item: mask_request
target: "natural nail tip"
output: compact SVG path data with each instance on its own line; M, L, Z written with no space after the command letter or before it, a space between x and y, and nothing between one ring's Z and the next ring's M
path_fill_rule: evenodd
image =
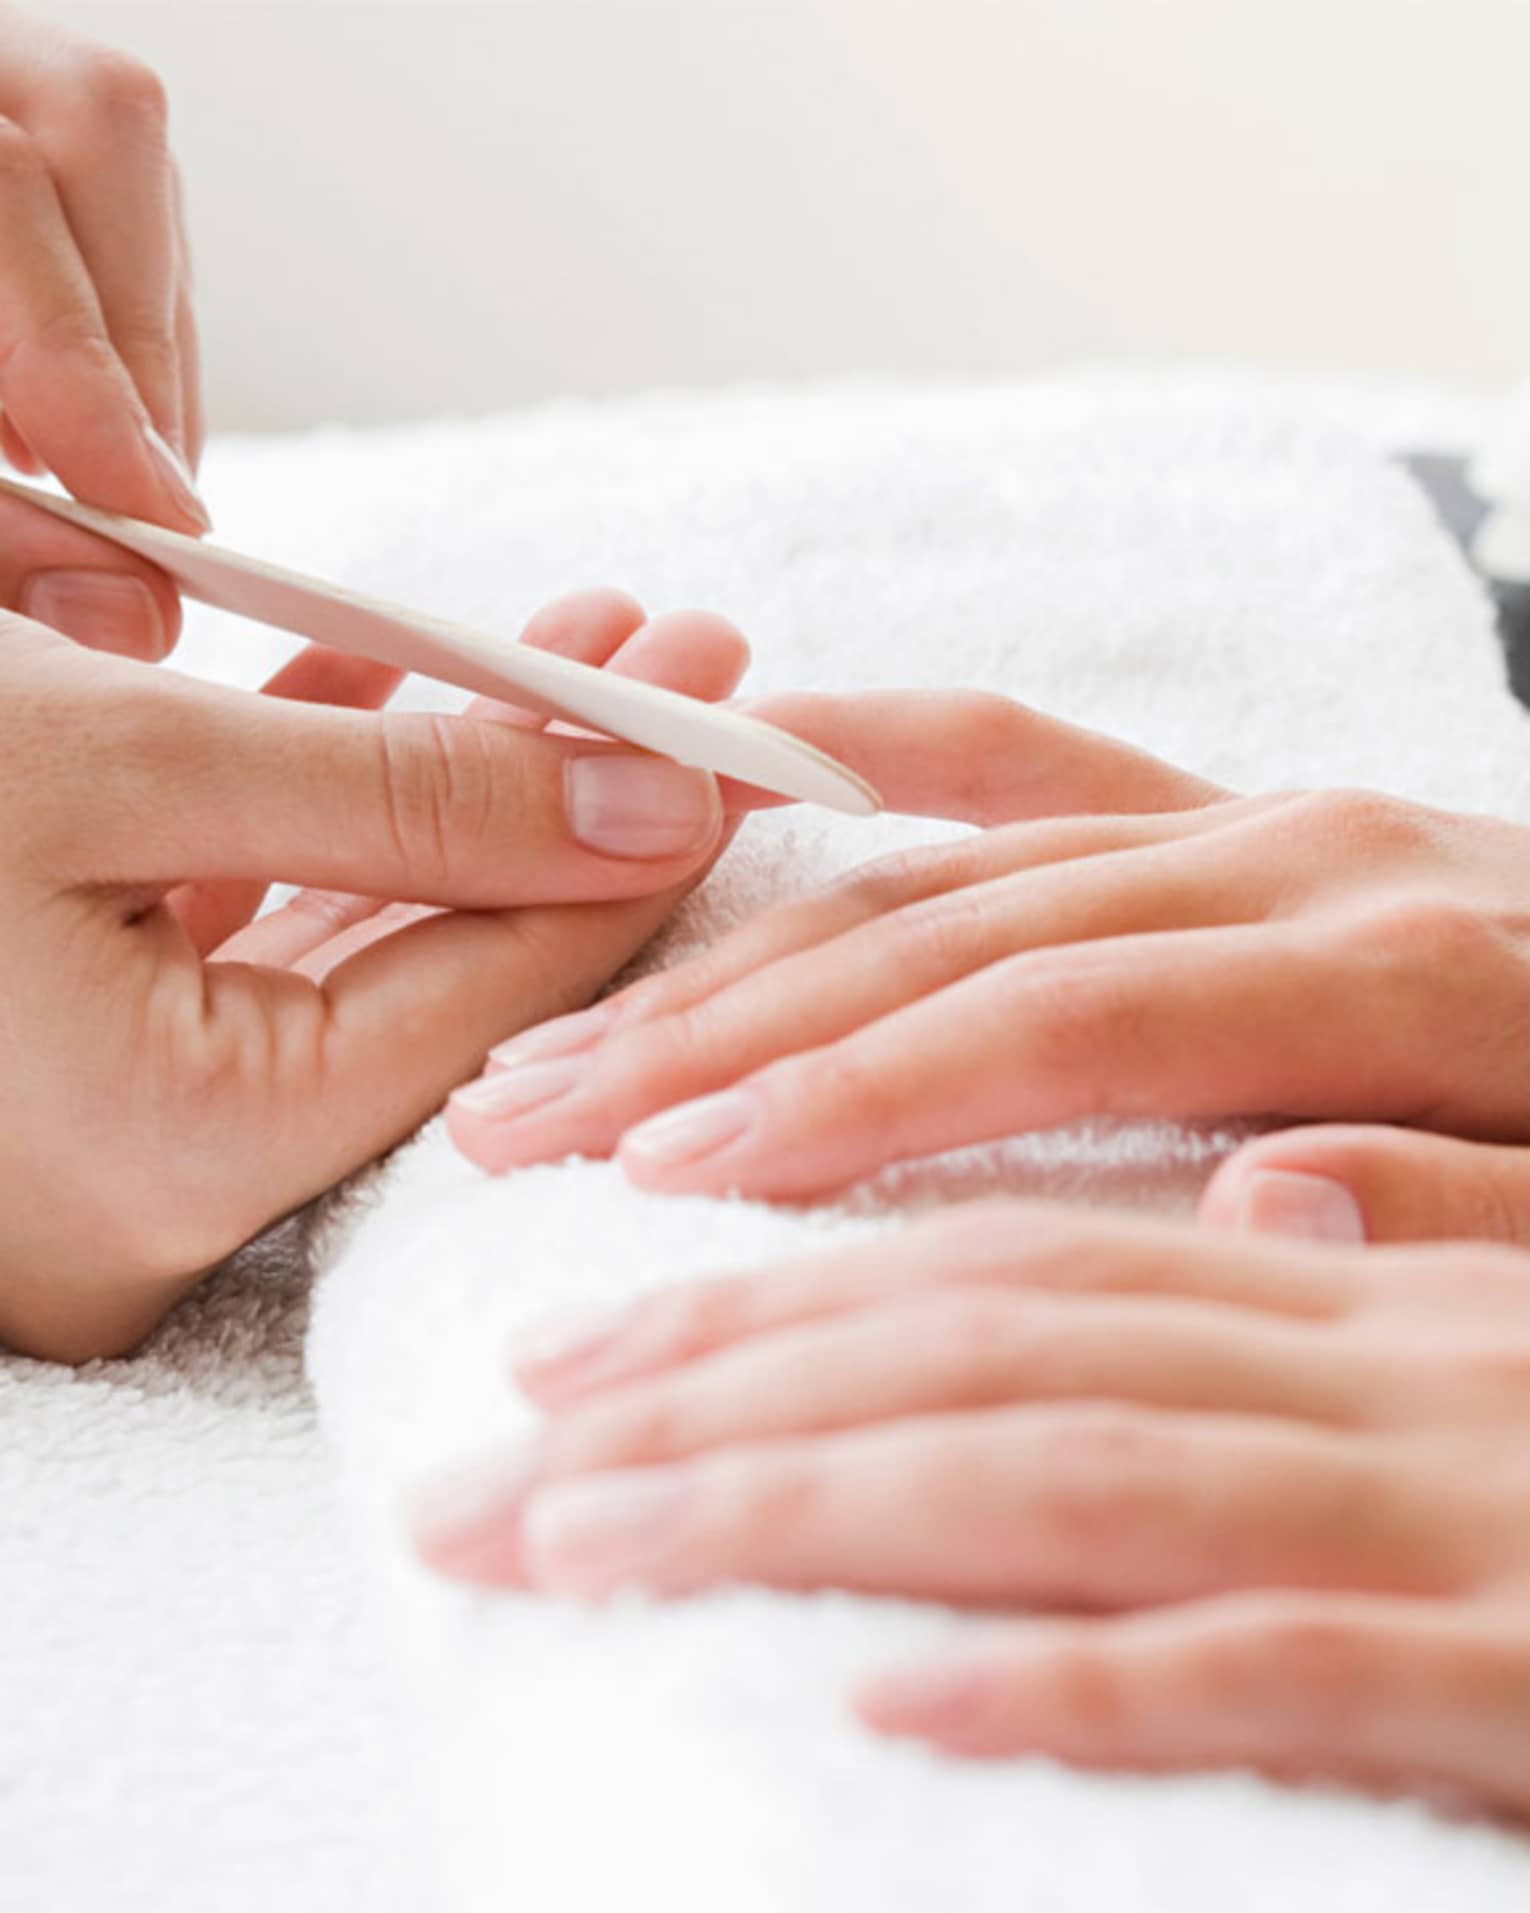
M1240 1204L1239 1219L1244 1228L1260 1233L1339 1244L1358 1245L1367 1241L1366 1222L1358 1201L1348 1188L1332 1178L1301 1171L1263 1170L1254 1174Z
M501 1069L462 1086L450 1096L451 1109L475 1117L497 1118L518 1116L551 1102L571 1090L581 1073L576 1059L527 1062L523 1067Z
M145 425L144 437L166 477L175 496L179 509L198 524L204 532L213 529L211 516L197 488L195 480L185 460L165 438L151 425Z
M610 1341L626 1310L607 1306L580 1304L555 1311L517 1329L509 1339L507 1352L514 1370L535 1371L564 1366L586 1358Z

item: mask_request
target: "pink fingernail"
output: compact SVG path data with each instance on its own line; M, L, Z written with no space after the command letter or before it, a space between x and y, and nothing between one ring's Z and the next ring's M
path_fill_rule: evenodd
M892 1669L865 1682L856 1695L857 1709L869 1724L885 1732L938 1738L969 1726L984 1704L992 1683L987 1664L974 1658Z
M516 1331L509 1340L508 1351L512 1367L524 1371L539 1371L585 1364L614 1343L631 1312L631 1304L614 1307L585 1305L558 1310Z
M684 1104L651 1118L623 1135L621 1153L657 1167L674 1167L712 1154L743 1136L757 1119L756 1099L746 1091L730 1090Z
M613 1000L576 1013L552 1019L516 1035L491 1051L488 1064L495 1068L517 1068L527 1062L572 1055L593 1046L617 1019L617 1005Z
M666 859L698 853L717 836L721 823L721 804L716 782L707 774L660 758L588 755L572 759L566 767L566 808L572 835L585 846L607 856L641 859Z
M694 1490L683 1469L634 1469L547 1488L531 1497L521 1521L521 1543L528 1576L544 1590L597 1599L624 1587L656 1588L664 1565L684 1532Z
M1302 1172L1266 1170L1252 1174L1238 1207L1238 1225L1251 1232L1338 1244L1359 1245L1366 1241L1365 1218L1353 1194L1340 1183L1329 1178Z
M530 1064L523 1068L503 1069L460 1087L450 1098L450 1107L482 1117L500 1118L517 1116L546 1105L568 1093L582 1076L582 1064L576 1059Z
M155 596L139 578L109 571L60 569L35 573L25 582L19 603L22 615L49 626L80 643L115 654L157 660L168 650L168 631Z
M492 1585L518 1582L521 1578L520 1512L537 1477L534 1457L529 1450L512 1450L450 1467L419 1484L405 1497L404 1521L415 1550L426 1564L450 1578Z

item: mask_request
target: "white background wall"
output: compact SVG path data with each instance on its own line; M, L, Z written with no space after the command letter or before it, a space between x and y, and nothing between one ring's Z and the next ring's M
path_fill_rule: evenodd
M145 53L168 78L191 198L214 417L221 425L264 426L487 409L552 393L865 371L979 375L1074 359L1217 356L1328 370L1415 373L1492 386L1530 370L1530 0L301 0L43 0L54 16Z

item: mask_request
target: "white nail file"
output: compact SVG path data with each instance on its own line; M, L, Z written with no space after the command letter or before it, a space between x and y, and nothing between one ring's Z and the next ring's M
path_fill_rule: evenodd
M189 597L325 645L587 727L671 758L792 798L859 815L876 814L881 799L867 782L826 754L779 729L738 713L521 644L484 635L138 520L102 510L1 477L0 491L126 548L168 572Z

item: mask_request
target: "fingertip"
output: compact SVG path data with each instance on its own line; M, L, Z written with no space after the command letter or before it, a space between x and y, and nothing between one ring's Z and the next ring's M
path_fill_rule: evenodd
M605 658L644 624L646 615L640 602L631 594L617 587L594 587L564 594L541 606L525 624L520 642L561 655L585 658L592 654Z

